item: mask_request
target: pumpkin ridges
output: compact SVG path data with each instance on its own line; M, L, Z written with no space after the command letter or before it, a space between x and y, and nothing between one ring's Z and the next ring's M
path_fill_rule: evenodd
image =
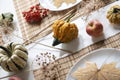
M8 65L7 64L6 62L7 67L6 68L7 70L5 71L11 72L11 71Z
M6 50L7 55L10 57L12 53L6 48L2 46L0 46L0 48L4 50L5 52Z
M65 36L67 37L67 41L66 42L72 41L73 39L77 38L77 35L75 34L78 34L77 28L75 24L73 23L74 24L70 24L69 28L70 26L68 33L70 33L69 36ZM72 37L69 37L70 36Z
M69 33L72 33L68 35L73 37L69 37L67 38L69 42L70 41L73 39L74 39L74 30L73 32L70 28Z
M17 49L23 52L27 55L28 55L28 51L27 50L25 51L20 50L22 49Z
M26 53L20 50L16 50L15 49L14 54L20 56L18 57L22 57L26 62L28 58L28 57Z
M71 35L70 36L71 33L70 32L70 28L67 29L66 27L67 31L68 32L64 35L63 40L63 42L67 42L66 43L70 41L69 38ZM69 33L70 33L69 35L69 37L67 33ZM69 25L69 27L70 27L70 26ZM66 38L65 39L65 37L66 37Z
M28 60L24 58L18 55L18 57L25 61L26 63L27 61Z
M120 23L120 15L116 15L118 23L119 21ZM119 12L119 14L120 14L120 13ZM118 17L119 17L119 18L118 19Z
M64 25L62 26L63 27L63 29L62 28L63 32L60 34L61 36L60 38L58 38L59 41L68 42L71 41L72 39L75 39L77 37L78 31L77 28L75 24L66 23L67 25ZM69 33L69 36L67 36L68 35L67 33ZM69 36L72 36L72 37L69 37ZM66 38L64 38L65 36ZM72 28L74 28L72 29ZM77 31L77 33L76 32ZM74 29L74 30L73 30ZM76 34L75 33L76 33Z
M14 63L13 63L11 59L10 58L7 62L8 67L9 65L10 70L14 72L18 72L19 70Z
M0 63L2 64L0 65L5 67L1 67L7 71L10 71L8 67L7 69L7 61L8 57L4 57L1 61Z
M66 41L66 43L72 40L69 38L73 37L70 35L74 32L72 31L71 33L71 26L70 28L71 24L69 24L67 33L66 32L65 38L66 37L65 43ZM67 34L68 32L69 33L69 37Z
M60 32L59 32L61 28L64 24L63 20L62 22L61 20L57 26L56 30L55 34L56 32L56 38L57 36L60 37L59 33L60 35ZM57 31L58 31L58 32L57 33Z
M6 55L4 55L4 54L0 54L0 58Z
M11 60L15 65L18 69L19 71L23 69L23 67L22 67L18 64L12 59Z
M111 22L109 23L120 24L120 6L119 5L115 5L113 6L108 10L107 14L106 18L107 16L107 19Z
M12 43L12 51L14 51L14 50L17 45L21 45L19 44Z
M113 19L111 19L110 22L113 23ZM110 17L113 18L115 16L113 15Z
M58 34L60 33L56 31L59 31L60 27L64 24L64 21L62 20L56 20L52 26L53 28L54 36L53 34L54 37L59 36Z
M77 38L78 34L78 30L75 24L73 24L75 23L71 24L71 28L72 26L71 31L72 31L71 34L72 38L71 36L71 40ZM74 30L73 31L73 29L74 29Z
M11 58L13 61L21 67L24 68L26 63L26 62L16 55L13 55Z
M6 52L2 49L0 49L0 54L7 55Z
M114 14L110 17L114 18L110 21L113 23L115 18L115 14Z
M56 34L58 34L54 37L60 41L60 40L57 38L62 36L60 34L62 33L62 29L61 31L63 25L65 24L61 25L58 30L56 30Z
M108 19L113 17L113 15L109 15ZM114 22L112 20L108 20L112 23Z
M67 35L68 30L69 32L69 28L68 28L70 24L68 23L64 23L64 26L63 24L61 28L63 28L61 30L60 37L58 37L58 40L64 42L66 42L64 37L68 36Z
M4 58L3 55L0 59L0 66L1 64L1 63Z
M2 47L6 47L5 48L10 51L10 53L12 52L11 51L10 44L6 44ZM13 54L11 54L9 54L11 55Z
M19 50L25 52L25 54L29 55L28 54L27 49L20 45L17 45L13 48L15 48L14 51L17 50Z
M57 25L57 21L55 22L54 23L52 26L54 33L56 30L57 29L53 27L57 26L56 23ZM52 36L56 36L56 34L55 34Z

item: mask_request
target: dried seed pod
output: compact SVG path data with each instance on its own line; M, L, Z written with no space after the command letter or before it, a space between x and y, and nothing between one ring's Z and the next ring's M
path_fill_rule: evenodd
M13 14L11 13L4 13L0 15L0 26L5 27L7 27L11 25L13 21Z

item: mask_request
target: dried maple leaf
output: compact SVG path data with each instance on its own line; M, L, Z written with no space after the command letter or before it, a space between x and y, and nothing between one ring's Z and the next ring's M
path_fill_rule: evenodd
M114 62L112 62L108 64L103 64L101 68L99 70L98 68L96 64L97 63L88 62L87 61L86 66L85 68L80 68L73 73L72 76L77 80L120 80L120 69L119 69L115 67L116 65L116 63Z
M111 63L102 65L101 70L100 68L99 74L100 74L107 80L120 80L120 69L119 69L115 67L116 65L117 64L113 62ZM99 77L98 76L98 78L99 78Z

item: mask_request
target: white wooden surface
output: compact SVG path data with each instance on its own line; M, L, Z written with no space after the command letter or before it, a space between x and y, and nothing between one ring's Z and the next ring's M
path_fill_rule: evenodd
M87 34L85 30L86 25L87 21L86 23L83 19L79 18L76 20L72 22L76 23L79 29L79 35L78 39L75 40L69 43L65 44L61 44L55 47L62 49L71 50L69 51L75 52L87 46L105 38L107 38L119 32L120 32L120 30L113 27L114 26L115 26L117 25L112 25L109 23L105 16L106 16L106 10L109 9L110 6L116 4L120 4L120 1L116 2L110 5L105 7L105 8L98 10L100 11L93 12L89 18L88 19L89 22L91 19L97 19L101 21L103 23L104 27L104 36L102 36L98 38L93 39L88 35ZM33 43L25 47L27 48L29 52L29 56L28 65L26 69L27 70L34 69L38 67L36 66L31 66L32 61L34 60L35 56L41 52L46 53L44 52L49 52L53 54L58 58L62 57L64 55L68 55L70 54L59 50L47 47L37 44ZM12 0L0 0L0 13L9 12L10 12L14 14L14 23L17 28L14 32L14 34L18 35L18 36L22 37L20 31L18 24L16 13L14 7ZM18 74L16 74L24 80L34 80L34 77L32 71L28 71L30 72L22 72ZM47 45L51 46L53 40L52 36L52 32L51 34L47 36L43 39L41 40L37 40L37 43L38 41ZM0 67L0 80L8 80L8 78L1 79L1 78L6 76L9 75L11 74L7 72L6 72L1 68ZM16 42L22 43L23 42L22 39L19 38L14 36L14 37L9 36L10 40ZM5 38L6 44L8 42L5 36ZM119 26L118 24L117 27L118 26Z

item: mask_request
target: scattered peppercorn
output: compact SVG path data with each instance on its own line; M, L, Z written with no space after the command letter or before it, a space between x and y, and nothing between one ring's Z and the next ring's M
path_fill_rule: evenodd
M60 64L55 62L56 58L55 55L52 54L48 52L44 53L41 53L37 55L36 54L35 63L37 63L37 66L38 64L41 68L40 67L41 73L39 76L41 77L41 80L56 80L59 75L58 76L59 71L58 73L58 68L60 68L60 65L57 64Z

